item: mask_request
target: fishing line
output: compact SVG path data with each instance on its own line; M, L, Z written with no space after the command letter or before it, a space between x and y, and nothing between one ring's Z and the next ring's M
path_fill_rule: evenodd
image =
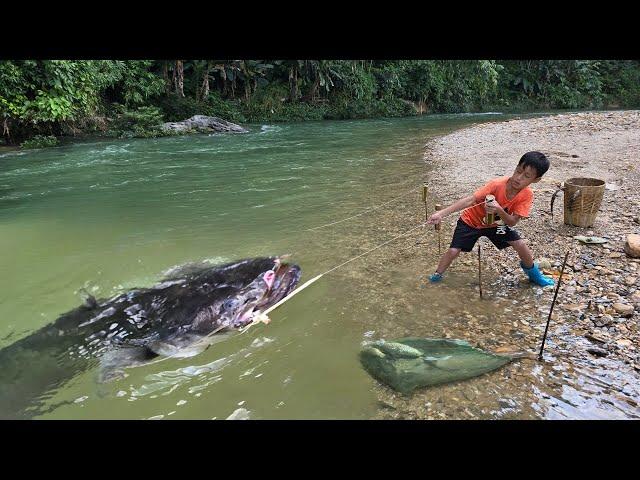
M375 207L371 207L362 211L362 212L347 218L323 225L307 229L305 231L312 231L320 229L325 227L334 225L360 216L370 211L374 211L398 200L399 199L404 197L410 193L414 192L419 189L423 187L416 187L412 189L387 202Z
M268 312L273 310L302 290L324 276L374 251L379 249L392 242L407 235L413 231L426 225L426 222L423 222L418 225L391 239L330 269L316 276L298 288L265 311L258 316L264 318ZM207 340L221 330L228 327L228 325L224 325L215 329L200 340L190 345L197 346L207 342ZM258 323L263 323L262 319L253 321L239 331L244 334L250 327ZM175 357L177 355L168 355L147 364L152 365L165 360Z
M258 323L262 323L265 317L267 312L270 312L303 289L310 285L324 276L364 256L385 246L394 241L407 235L417 229L427 225L428 221L425 221L397 236L338 265L316 276L295 290L290 294L268 309L259 316L260 320L253 321L241 330L241 334L245 332L252 326ZM203 343L222 329L229 327L226 324L215 329L200 340L192 344L192 346L197 346ZM422 187L417 187L391 201L374 208L379 208L400 198ZM169 355L150 363L146 365L152 365L165 360L175 357L175 355ZM461 212L473 208L487 202L483 201L459 211ZM455 213L454 211L442 218Z
M386 242L367 251L329 270L320 275L325 275L359 258L380 248L395 240L404 236L422 226L426 225L426 222L422 222L422 223L400 235L397 236Z
M340 264L316 276L295 290L290 294L264 312L260 317L264 318L266 314L280 305L297 293L325 275L326 275L368 254L385 246L394 241L407 235L417 229L427 225L428 221L425 221L397 236ZM217 328L192 345L196 346L204 342L209 338L228 326L224 325ZM256 321L253 321L243 328L240 333L243 333L247 331L249 327L257 323L260 323L264 320L260 320ZM485 203L484 201L461 210L461 212ZM172 356L167 356L153 363L174 357ZM412 191L416 191L415 187Z

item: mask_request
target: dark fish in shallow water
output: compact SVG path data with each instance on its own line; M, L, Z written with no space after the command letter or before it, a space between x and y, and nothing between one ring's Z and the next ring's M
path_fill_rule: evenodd
M147 364L160 356L189 357L196 355L228 333L246 326L256 316L289 294L298 283L301 273L299 266L285 263L282 257L264 257L244 260L220 266L190 265L174 272L161 283L150 288L135 289L106 300L96 300L88 296L82 306L64 314L53 323L0 350L0 418L28 418L42 412L37 409L50 392L58 388L79 373L100 364L99 381L105 381L124 376L124 368Z
M471 378L496 369L510 362L512 357L495 355L475 348L465 341L461 340L410 338L403 338L391 342L380 340L366 344L360 352L360 361L366 371L379 381L402 393L409 393L417 388L429 386Z

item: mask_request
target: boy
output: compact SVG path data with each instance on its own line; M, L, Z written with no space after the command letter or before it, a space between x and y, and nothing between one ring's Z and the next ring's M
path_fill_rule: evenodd
M478 239L485 235L499 250L510 246L515 249L521 260L520 265L533 283L542 286L554 285L553 279L544 276L533 261L533 256L531 251L513 227L522 218L528 216L533 199L533 193L529 185L538 182L549 167L549 161L544 154L533 150L522 156L512 176L507 176L492 180L469 196L461 199L444 209L436 212L429 219L427 224L438 224L446 215L465 209L458 220L449 250L443 255L435 272L429 279L432 283L442 281L444 272L461 251L470 252ZM491 224L486 224L486 213L495 213L495 221ZM495 196L495 201L485 204L474 205L485 201L485 196L490 194Z

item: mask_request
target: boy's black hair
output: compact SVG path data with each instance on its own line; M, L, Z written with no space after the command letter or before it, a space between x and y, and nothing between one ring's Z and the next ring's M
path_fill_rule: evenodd
M519 162L518 166L522 165L524 167L530 166L536 170L537 174L537 178L542 177L547 171L549 169L550 163L547 157L543 153L536 151L532 151L524 154L521 158Z

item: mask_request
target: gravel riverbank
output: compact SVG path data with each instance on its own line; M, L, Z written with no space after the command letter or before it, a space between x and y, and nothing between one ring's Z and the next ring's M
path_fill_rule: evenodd
M557 317L554 322L563 324L568 332L588 340L576 345L575 354L616 357L640 371L640 259L625 254L624 245L628 235L640 233L640 164L638 157L640 150L640 111L618 111L567 114L539 118L478 125L438 139L427 146L427 161L436 163L439 176L437 194L445 204L451 202L496 176L510 175L522 154L531 150L543 151L549 158L552 165L540 183L533 184L534 202L530 217L517 226L547 271L557 275L565 253L570 250L568 265L557 302ZM593 177L607 182L602 204L594 225L588 229L564 225L562 196L555 201L553 219L550 213L550 199L558 184L572 177ZM522 276L510 251L499 252L487 245L494 260L487 267L497 272L506 284ZM602 245L584 245L573 238L578 235L604 237L609 241ZM446 221L455 221L454 215Z

